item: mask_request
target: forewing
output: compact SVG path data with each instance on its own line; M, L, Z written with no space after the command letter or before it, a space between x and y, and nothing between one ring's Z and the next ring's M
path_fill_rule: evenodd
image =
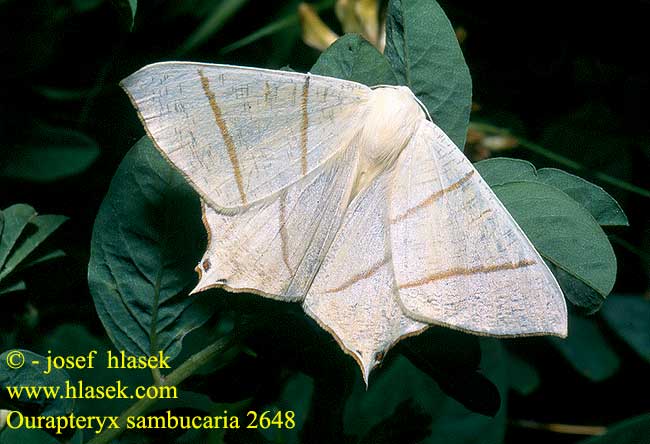
M370 90L366 86L353 82L306 74L222 65L176 62L148 65L121 82L133 102L148 133L158 148L185 176L206 202L216 209L233 211L270 196L310 173L338 151L347 146L361 122Z
M387 349L403 337L425 329L426 325L404 315L397 301L395 284L391 263L387 226L388 221L387 190L389 175L385 173L376 178L367 189L361 192L352 202L345 215L343 222L303 303L304 310L336 338L344 350L353 356L360 366L366 383L373 367L379 363Z
M566 304L560 287L543 260L514 220L471 164L445 134L431 122L424 121L397 161L390 197L390 235L392 258L400 301L406 314L421 321L444 325L481 334L504 336L543 334L566 335L567 327Z
M198 269L201 276L196 291L218 286L234 292L251 292L286 301L295 301L303 299L340 225L351 192L352 174L356 166L357 152L356 147L351 146L328 161L320 168L282 191L276 196L252 206L243 212L230 215L220 213L204 203L204 222L209 234L209 244Z

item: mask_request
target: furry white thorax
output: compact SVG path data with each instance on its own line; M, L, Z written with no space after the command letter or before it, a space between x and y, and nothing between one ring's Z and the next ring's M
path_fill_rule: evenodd
M412 92L406 87L402 86L392 87L388 86L374 89L371 93L367 115L359 135L359 164L352 195L354 196L368 185L378 174L392 166L415 132L419 122L426 118L424 113Z

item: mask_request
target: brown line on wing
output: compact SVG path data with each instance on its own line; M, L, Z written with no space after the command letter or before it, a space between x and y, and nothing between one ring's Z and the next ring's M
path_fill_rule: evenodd
M307 108L309 88L310 78L307 74L302 90L301 103L300 107L302 119L300 129L301 157L301 165L302 175L306 176L308 167L307 162L307 141L309 120L308 119L308 108Z
M265 81L264 86L264 101L266 105L269 105L270 93L270 86L268 81Z
M348 288L358 282L365 279L369 278L381 269L385 265L389 262L389 258L386 257L377 263L367 270L361 273L355 275L341 285L337 287L330 289L326 290L325 293L333 293L342 291Z
M525 259L515 263L508 263L484 266L480 266L468 268L454 268L433 274L421 279L407 283L398 285L398 289L403 289L417 287L439 280L457 276L464 276L481 273L487 273L506 270L511 270L537 264L534 260Z
M216 123L222 135L233 170L236 182L242 203L242 204L246 205L247 199L243 186L243 180L234 142L225 122L223 118L221 110L216 100L215 94L210 88L210 81L199 68L198 73L200 77L202 87L211 107Z
M421 209L432 204L445 194L459 188L473 176L475 170L471 170L459 180L445 188L437 191L427 198L415 206L409 209L403 213L390 220L391 225L392 224L398 223L414 214Z

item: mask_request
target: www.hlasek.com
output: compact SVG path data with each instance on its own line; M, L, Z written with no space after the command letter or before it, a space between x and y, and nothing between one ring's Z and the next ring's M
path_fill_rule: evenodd
M75 383L67 379L62 386L7 386L3 388L6 392L9 399L24 401L34 400L75 399L91 399L95 400L108 399L177 399L177 389L173 386L136 386L132 391L128 385L123 385L122 381L118 380L112 385L86 385L83 380L78 381Z

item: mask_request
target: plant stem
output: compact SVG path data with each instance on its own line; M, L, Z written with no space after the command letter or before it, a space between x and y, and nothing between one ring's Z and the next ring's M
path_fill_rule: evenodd
M511 420L512 424L519 427L539 430L543 430L557 433L593 436L599 436L604 434L607 432L607 428L603 426L573 425L575 424L544 423L527 420Z
M477 130L505 136L511 136L516 138L520 146L528 150L564 166L577 171L587 171L602 182L645 197L650 198L650 191L630 183L596 170L592 170L577 162L530 141L511 134L507 129L488 124L471 122L470 125Z
M151 370L152 376L153 382L154 380L154 385L159 386L162 384L163 379L159 368L152 368Z
M222 353L232 345L235 335L221 338L190 357L177 368L168 375L160 380L160 386L175 386L179 384L216 356ZM137 416L143 414L158 401L153 398L145 398L136 402L124 411L120 416L117 421L119 428L115 429L107 429L94 438L87 442L87 444L106 444L117 437L123 432L123 428L129 416Z
M296 8L295 12L285 16L264 26L256 31L222 48L218 53L223 55L250 44L260 39L268 36L292 26L298 25L300 21ZM331 0L325 0L311 5L317 13L318 12L332 7L334 2Z

